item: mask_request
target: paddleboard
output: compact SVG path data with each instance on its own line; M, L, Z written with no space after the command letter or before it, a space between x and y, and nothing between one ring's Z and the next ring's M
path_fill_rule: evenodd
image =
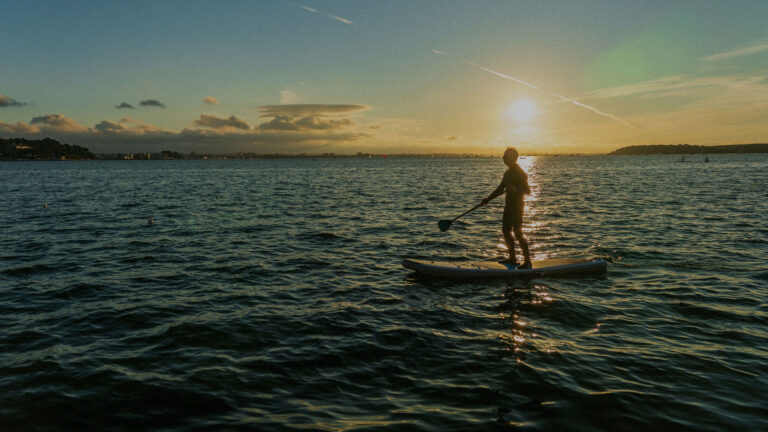
M534 261L531 269L519 269L510 264L495 262L453 262L411 259L403 259L402 266L421 274L443 277L476 279L485 278L532 278L572 276L604 273L607 269L607 261L599 258L594 259L578 258L564 258L560 259L546 259Z

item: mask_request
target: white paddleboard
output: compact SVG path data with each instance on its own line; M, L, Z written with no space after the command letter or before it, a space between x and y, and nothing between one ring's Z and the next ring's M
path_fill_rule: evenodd
M604 273L607 269L607 261L603 259L567 258L560 259L548 259L533 261L532 269L518 269L511 265L497 262L453 262L411 259L404 259L401 265L418 273L434 276L457 278L469 278L473 279L486 278L512 278L557 277Z

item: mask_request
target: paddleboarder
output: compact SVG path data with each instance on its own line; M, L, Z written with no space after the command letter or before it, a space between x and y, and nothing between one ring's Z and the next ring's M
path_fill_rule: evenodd
M506 193L502 230L508 248L509 258L503 262L525 269L530 269L532 266L528 244L522 232L522 227L524 204L524 196L531 192L528 182L527 175L517 163L518 153L516 149L508 147L504 153L503 158L504 162L508 167L499 186L486 198L482 200L481 205L486 205L492 200L501 195ZM521 266L516 262L515 243L515 238L519 244L524 256L524 261Z

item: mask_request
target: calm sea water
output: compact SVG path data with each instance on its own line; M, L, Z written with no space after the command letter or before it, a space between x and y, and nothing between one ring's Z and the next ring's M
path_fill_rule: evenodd
M213 161L0 162L0 424L1 430L430 430L768 430L768 155L717 155L708 163L693 155L688 163L674 163L680 156L523 158L534 191L527 202L525 228L535 258L605 256L613 261L604 277L523 281L460 282L416 277L400 266L401 258L492 259L505 257L500 227L502 199L459 220L444 234L437 229L436 220L455 216L477 203L496 186L504 170L501 159L356 159Z

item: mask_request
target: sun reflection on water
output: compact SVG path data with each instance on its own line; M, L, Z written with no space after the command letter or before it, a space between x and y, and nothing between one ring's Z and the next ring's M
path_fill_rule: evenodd
M555 352L551 343L541 339L535 331L534 317L529 314L534 309L554 302L547 286L539 283L512 281L508 283L508 288L502 296L503 301L500 307L499 315L504 323L504 330L499 332L498 337L505 346L506 351L511 352L516 362L521 363L525 360L526 353L542 349L549 354Z

